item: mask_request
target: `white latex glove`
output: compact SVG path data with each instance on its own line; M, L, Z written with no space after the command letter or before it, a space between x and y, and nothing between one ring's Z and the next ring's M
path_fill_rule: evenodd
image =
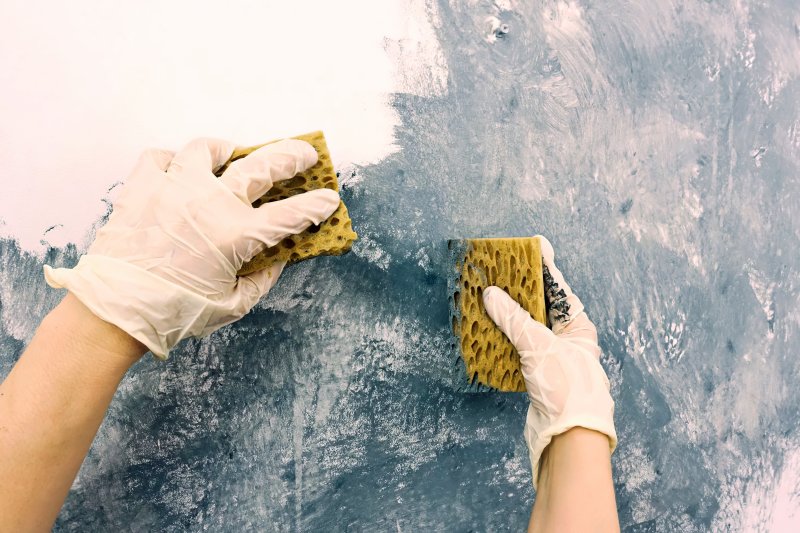
M613 419L614 402L610 394L610 383L599 361L601 352L595 326L589 319L579 298L573 293L554 263L554 252L549 240L538 235L541 244L545 295L548 305L548 317L553 331L536 321L505 292L497 287L489 287L483 293L483 301L487 312L518 350L530 403L524 433L528 445L533 472L533 485L537 488L540 460L542 453L553 437L579 426L607 434L611 453L618 443Z
M219 179L212 173L231 157L235 145L221 140L197 139L176 154L155 149L144 152L114 204L113 212L89 249L73 269L44 267L45 278L53 288L66 288L101 319L114 324L147 346L154 355L166 360L170 349L182 339L192 336L205 336L245 315L276 282L284 263L237 278L239 268L259 251L328 218L340 204L337 192L327 189L315 190L253 208L250 203L264 194L275 181L287 179L317 163L317 152L308 142L286 139L259 149L230 165Z

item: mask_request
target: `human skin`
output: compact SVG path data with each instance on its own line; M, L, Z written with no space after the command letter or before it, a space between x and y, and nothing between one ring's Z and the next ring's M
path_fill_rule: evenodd
M45 317L24 353L0 386L0 532L50 531L119 384L126 372L147 351L143 345L115 326L98 318L76 298L68 293L59 305Z
M543 452L538 483L538 489L528 529L530 533L557 532L616 532L620 531L613 485L608 437L602 433L580 427L576 427L555 437Z

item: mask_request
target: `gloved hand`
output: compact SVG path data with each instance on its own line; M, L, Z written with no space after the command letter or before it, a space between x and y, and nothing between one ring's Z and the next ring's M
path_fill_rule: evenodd
M144 152L114 204L113 212L89 249L73 269L44 267L45 278L53 288L66 288L100 318L115 325L148 347L153 354L166 360L170 349L182 339L192 336L205 336L245 315L276 282L284 263L237 278L241 265L262 250L329 217L339 205L339 195L330 189L319 189L253 208L250 203L264 194L275 181L287 179L317 163L317 151L305 141L286 140L268 145L231 164L219 179L212 173L231 157L235 145L224 141L198 138L176 154L155 149Z
M483 301L487 312L518 350L530 403L524 433L528 446L533 472L533 485L537 488L540 458L545 448L555 436L579 425L608 435L611 454L617 445L617 437L613 419L614 403L609 391L610 383L599 361L600 350L595 326L589 319L579 298L573 293L554 263L554 252L549 240L538 235L541 244L545 295L548 305L548 316L552 331L534 319L499 287L489 287L483 293Z

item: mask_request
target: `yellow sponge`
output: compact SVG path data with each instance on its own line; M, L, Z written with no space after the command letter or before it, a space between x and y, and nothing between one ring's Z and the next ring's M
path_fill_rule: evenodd
M321 255L339 255L348 252L358 235L352 230L350 216L342 201L336 211L327 219L318 225L310 227L301 233L284 239L278 244L266 249L244 264L238 274L243 275L268 267L279 260L293 263ZM268 202L284 199L294 195L320 188L327 188L338 191L338 183L324 136L320 131L293 137L310 143L318 153L318 162L311 168L287 180L276 182L266 194L254 202L252 206L256 207ZM229 161L216 172L217 176L221 175L231 162L241 158L269 143L256 146L235 149Z
M520 367L519 354L508 339L489 317L483 305L482 292L486 287L494 285L505 290L536 320L546 325L546 314L543 284L541 251L538 238L525 238L471 239L448 241L448 248L455 267L455 274L448 284L450 295L450 314L453 333L456 338L458 350L466 368L464 379L473 390L486 387L504 391L526 391Z

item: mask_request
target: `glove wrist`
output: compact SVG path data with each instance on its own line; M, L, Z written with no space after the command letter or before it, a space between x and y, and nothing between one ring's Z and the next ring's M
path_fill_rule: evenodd
M99 318L118 327L143 344L158 358L167 359L170 349L182 339L194 335L202 335L212 315L213 302L130 263L101 255L88 254L81 257L77 265L73 269L44 267L44 273L47 283L54 288L66 288ZM175 324L175 328L165 331L159 330L155 324ZM170 315L170 320L164 320L165 313Z
M579 411L567 411L554 420L545 420L533 404L529 405L524 432L532 468L534 489L538 488L537 484L542 454L554 437L578 426L605 434L609 440L609 449L611 454L615 450L618 441L613 418L613 401L607 391L606 398L595 398L598 407L605 405L605 409L599 409L595 412Z
M609 449L612 454L617 444L617 437L614 422L614 402L609 390L609 381L598 360L591 356L586 356L586 364L581 372L586 381L572 380L573 386L578 385L580 389L568 395L565 402L558 411L546 412L536 408L532 401L528 411L524 433L529 450L533 472L534 489L536 488L542 454L553 438L575 427L581 427L605 434L609 440ZM569 362L576 363L576 359L570 357Z

